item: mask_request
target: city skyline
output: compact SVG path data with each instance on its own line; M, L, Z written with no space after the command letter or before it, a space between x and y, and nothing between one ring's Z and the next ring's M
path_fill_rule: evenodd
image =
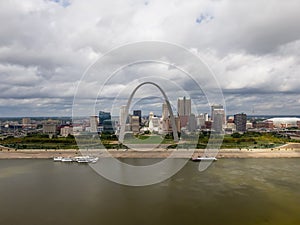
M110 112L99 111L99 115L92 115L87 118L79 118L75 121L58 119L37 120L27 117L20 119L21 123L15 120L11 121L0 122L0 129L10 135L12 131L16 135L21 135L28 132L41 132L47 135L51 138L59 134L63 137L67 137L74 134L77 135L81 132L96 133L112 133L119 134L123 124L125 127L124 132L131 132L136 135L145 134L145 132L149 132L153 134L169 134L173 132L170 122L172 120L165 106L163 102L161 116L155 115L151 112L148 116L143 115L141 110L130 110L127 119L124 110L126 106L121 106L119 118L112 117ZM189 115L178 113L175 117L175 123L177 127L177 132L206 132L209 130L222 134L232 134L236 132L243 133L249 131L256 132L277 131L286 132L286 128L291 132L298 132L300 125L300 118L292 117L263 118L247 117L246 113L238 113L234 115L226 115L222 105L218 104L211 106L211 113L209 117L207 113L193 114L188 109ZM185 96L178 98L178 110L183 112L182 108L189 108L190 103L190 99L185 103Z

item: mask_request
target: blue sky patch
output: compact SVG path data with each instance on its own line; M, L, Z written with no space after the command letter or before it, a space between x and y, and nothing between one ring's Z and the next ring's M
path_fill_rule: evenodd
M196 18L196 23L201 24L201 23L206 22L206 23L214 19L214 17L212 15L206 14L201 13L199 17Z
M70 0L48 0L54 2L60 5L65 8L69 6L70 4L71 6L71 4Z

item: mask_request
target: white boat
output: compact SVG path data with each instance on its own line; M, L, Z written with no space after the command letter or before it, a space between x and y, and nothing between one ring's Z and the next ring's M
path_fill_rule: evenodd
M98 157L94 157L91 161L91 163L96 163L97 162L99 158Z
M73 161L72 158L71 158L65 157L67 158L62 158L61 161L64 162L72 162Z
M201 157L199 156L195 158L191 158L192 161L217 161L217 158L215 157Z
M52 159L56 162L70 162L87 163L95 163L97 162L99 158L98 157L90 156L78 156L73 158L67 157L62 157L58 156L60 157L55 157Z
M82 158L83 159L78 159L77 162L80 163L88 163L90 161L88 159Z
M56 162L61 162L62 161L62 157L58 156L60 157L55 157L52 159Z
M77 156L73 158L73 161L77 162L80 161L84 160L90 156Z
M97 162L99 158L98 157L88 156L79 156L81 157L76 157L76 161L79 163L95 163Z

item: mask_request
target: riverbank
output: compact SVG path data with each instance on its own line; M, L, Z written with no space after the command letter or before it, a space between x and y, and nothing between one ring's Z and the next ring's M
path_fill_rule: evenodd
M56 156L69 157L74 157L80 155L96 155L99 157L130 158L165 158L170 156L176 158L190 158L191 156L195 157L199 155L205 155L204 150L195 150L193 153L193 150L163 150L165 149L150 150L144 149L143 151L125 150L121 149L117 150L109 150L108 152L104 150L91 150L82 152L78 150L37 150L4 150L0 151L0 159L21 159L36 158L43 159L52 158ZM222 149L217 152L212 155L218 158L300 158L300 149Z

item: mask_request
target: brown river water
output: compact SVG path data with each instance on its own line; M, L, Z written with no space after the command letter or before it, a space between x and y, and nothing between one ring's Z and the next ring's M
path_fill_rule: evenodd
M220 159L203 172L198 172L198 163L188 162L185 167L172 177L165 181L157 184L141 187L133 187L116 184L100 176L87 165L81 165L73 163L64 163L43 159L20 159L0 160L0 225L75 225L79 224L90 225L98 224L103 225L191 225L195 224L218 225L300 225L300 159L293 159ZM143 164L151 164L154 159L124 159L123 162Z

